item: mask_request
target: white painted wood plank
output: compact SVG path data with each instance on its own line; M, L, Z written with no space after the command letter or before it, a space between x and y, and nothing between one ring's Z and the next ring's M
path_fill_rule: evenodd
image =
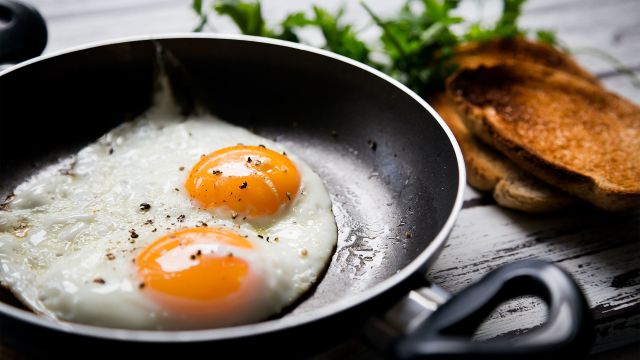
M574 276L585 292L597 318L606 317L633 306L637 309L640 293L640 274L630 273L628 284L623 284L624 280L616 280L630 272L638 271L640 254L640 214L612 214L591 210L562 214L533 216L503 209L494 205L471 207L462 211L447 245L428 276L449 291L456 292L466 287L494 268L519 259L532 258L552 261L562 266ZM478 339L485 339L522 330L523 323L533 326L542 322L542 311L539 305L526 299L497 311L478 333Z

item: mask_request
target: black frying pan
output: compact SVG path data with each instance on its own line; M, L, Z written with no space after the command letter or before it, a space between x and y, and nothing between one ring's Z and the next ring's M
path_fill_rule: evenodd
M87 46L24 62L0 73L0 195L6 195L30 173L48 163L76 151L120 123L142 112L149 106L159 57L163 61L185 111L198 101L227 121L257 130L260 135L276 139L306 161L323 178L332 197L339 230L339 244L324 278L309 296L284 314L257 324L219 329L191 331L140 331L112 329L52 321L29 312L5 292L0 303L0 335L3 342L10 343L28 354L47 355L57 351L67 356L93 354L121 356L137 351L158 356L197 353L214 355L258 353L264 355L295 356L308 355L362 330L375 343L385 347L389 355L404 358L427 356L434 358L539 358L543 356L582 356L588 353L592 332L588 308L579 288L567 274L552 264L530 260L502 267L432 311L449 297L426 281L424 274L441 250L461 206L465 175L460 151L450 131L430 106L402 85L375 70L335 54L295 44L253 37L186 34L153 38L139 38ZM478 343L469 341L476 327L499 303L519 295L537 295L549 305L548 323L517 338Z

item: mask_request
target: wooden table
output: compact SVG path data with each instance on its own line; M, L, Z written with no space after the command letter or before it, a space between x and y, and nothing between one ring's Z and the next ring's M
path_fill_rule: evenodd
M464 205L448 243L430 273L430 279L455 294L495 267L518 259L535 258L553 261L573 274L586 294L597 323L597 340L593 350L597 359L630 359L640 355L640 347L627 345L640 342L640 212L621 214L608 214L589 209L558 214L532 216L501 208L488 198L468 187ZM191 31L197 21L187 0L31 0L41 11L49 26L50 38L46 53L94 41L133 35ZM526 5L521 24L531 28L544 28L556 30L561 40L571 48L592 47L608 52L640 76L640 0L601 1L597 0L530 0ZM500 307L478 331L476 337L480 340L520 333L543 322L545 314L544 305L532 298L521 298ZM578 54L579 61L598 76L609 89L640 104L640 89L633 86L629 79L616 72L609 63L588 54ZM279 19L288 11L309 8L310 0L263 0L264 10L268 19ZM367 358L373 355L358 340L352 339L324 354L322 358ZM347 18L366 27L366 16L356 1L348 1ZM369 4L383 15L392 13L401 1L368 0ZM237 32L228 19L214 18L212 22L218 32ZM489 0L482 9L484 19L496 15L497 3ZM478 15L477 2L467 1L461 7L461 13ZM0 347L0 359L21 357L6 347ZM323 5L335 9L342 0L322 0ZM365 38L372 38L377 34L371 29L365 31ZM309 41L316 42L317 38L310 32Z

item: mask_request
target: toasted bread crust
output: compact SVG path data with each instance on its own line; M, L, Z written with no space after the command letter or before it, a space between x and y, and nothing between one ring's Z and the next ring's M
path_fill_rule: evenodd
M526 174L529 177L523 178L518 176L512 177L508 177L498 182L493 192L493 196L497 203L505 207L519 210L530 213L538 213L558 211L575 205L579 203L577 199L567 194L558 191L530 175ZM521 174L526 175L522 171Z
M455 60L461 69L475 68L482 65L489 66L500 64L507 62L520 63L522 62L531 63L565 72L579 77L587 81L595 84L599 84L599 80L581 66L565 53L550 45L538 42L533 42L521 37L509 39L500 39L479 43L471 43L465 44L457 48L456 53Z
M451 102L446 95L442 93L428 95L427 100L442 117L452 131L462 150L467 170L467 180L470 185L481 191L492 191L498 182L506 176L509 172L509 167L508 160L476 139L469 131L453 107Z
M443 118L454 134L462 150L467 170L467 180L470 185L478 190L492 192L497 203L505 207L521 211L538 213L556 211L567 207L576 202L575 198L544 183L532 177L516 166L506 157L482 142L471 134L453 106L452 102L445 94L439 93L428 96L428 101Z
M523 63L518 65L506 64L463 70L449 80L448 89L457 106L463 113L463 120L471 131L506 155L519 166L545 181L607 210L619 210L640 206L640 111L637 106L581 78L541 66Z
M532 177L503 155L471 134L464 124L450 100L437 97L435 105L456 136L464 154L467 167L467 179L470 185L482 191L491 191L496 202L502 206L527 212L549 212L568 207L577 202L576 198L545 183ZM456 51L455 61L461 69L474 68L483 65L493 65L503 63L536 63L580 76L591 83L598 84L598 80L580 66L568 55L549 45L530 41L523 38L512 38L479 43L471 43L460 46Z

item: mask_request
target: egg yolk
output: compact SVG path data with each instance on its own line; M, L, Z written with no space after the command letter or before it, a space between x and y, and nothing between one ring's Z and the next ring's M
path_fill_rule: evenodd
M250 252L253 246L247 239L230 229L221 228L191 228L171 233L156 240L146 247L136 258L137 269L143 290L164 296L159 298L167 300L165 307L180 307L185 304L176 303L175 299L186 300L196 305L210 305L239 292L250 271L249 263L234 254L238 249ZM248 294L239 294L245 298ZM177 309L182 312L186 309Z
M227 208L246 217L253 218L275 214L285 205L289 204L297 194L300 186L300 175L295 165L287 156L261 146L250 146L239 145L221 149L202 157L198 163L193 167L185 183L188 194L206 208Z

